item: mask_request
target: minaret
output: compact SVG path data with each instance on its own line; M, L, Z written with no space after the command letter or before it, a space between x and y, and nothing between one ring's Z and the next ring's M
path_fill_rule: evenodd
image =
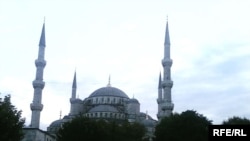
M34 92L33 101L30 105L30 107L32 111L31 124L30 126L33 128L39 128L40 120L40 112L41 112L43 108L42 99L42 91L45 85L45 83L43 80L43 74L44 68L46 65L46 61L44 60L45 50L46 43L45 42L45 23L43 23L42 31L39 44L38 58L35 60L36 70L36 74L34 82L33 80L33 84Z
M163 75L163 79L160 83L160 79L159 81L159 85L162 85L158 87L158 95L159 95L157 100L159 109L158 108L158 112L157 116L159 120L160 120L165 117L170 116L173 110L174 106L173 102L172 104L171 93L171 89L173 85L173 81L171 79L171 72L172 60L170 57L170 40L169 36L168 21L166 24L165 38L164 49L164 57L162 61L163 71L164 71ZM160 89L162 89L163 94L159 94L161 93ZM160 78L161 80L161 76L160 74Z
M162 83L161 72L159 76L158 90L158 99L162 100Z
M162 102L162 95L163 97L162 93L163 91L162 87L162 83L161 72L159 76L158 89L158 100L157 98L158 106L158 112L157 116L159 117L159 110L160 112L162 108L160 107L163 106L159 103Z
M76 75L76 71L75 71L73 80L72 89L72 97L70 98L75 99L76 99L76 92L77 88Z
M72 89L72 94L70 100L71 107L70 108L70 115L75 115L76 113L76 99L77 101L76 96L77 87L76 76L76 71L75 71L73 80Z

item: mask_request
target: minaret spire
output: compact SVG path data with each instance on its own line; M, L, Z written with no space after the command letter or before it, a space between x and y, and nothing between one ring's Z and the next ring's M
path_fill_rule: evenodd
M40 46L46 47L45 34L45 23L44 21L43 26L40 39L39 43L39 47Z
M161 73L160 71L159 77L158 90L158 99L162 99L162 82Z
M161 86L163 91L162 98L159 97L157 100L158 104L158 112L157 116L160 121L163 117L165 117L170 116L173 110L174 106L173 102L172 104L171 94L171 90L173 85L173 81L171 79L171 72L172 60L170 57L170 41L168 25L168 21L167 20L165 33L164 50L164 57L162 61L163 71L163 79L161 82ZM159 94L160 96L160 92L159 91ZM160 79L159 82L160 84ZM160 91L160 89L158 90Z
M45 45L46 47L45 40L45 23L43 23L43 25L40 39L39 44L38 58L35 60L36 70L36 76L34 82L33 80L33 84L34 92L33 101L30 105L30 107L32 111L31 124L30 126L33 128L39 128L40 120L40 112L41 112L43 108L42 99L42 91L45 85L45 83L43 80L43 74L44 68L46 65L46 61L44 60L45 50Z
M77 98L76 97L77 87L76 72L75 70L73 81L72 88L72 94L70 100L71 107L70 108L70 115L72 115L76 114L76 106Z
M108 82L107 87L111 87L111 81L110 83L111 79L111 76L109 74L109 78Z
M73 81L72 88L77 88L76 79L76 72L75 70Z
M160 71L159 78L158 89L162 89L162 84L161 73Z
M73 80L72 89L72 99L75 99L76 97L77 81L76 83L76 71L75 71Z
M168 24L168 20L166 24L165 36L164 47L165 47L164 50L164 58L170 58L170 40L169 33Z

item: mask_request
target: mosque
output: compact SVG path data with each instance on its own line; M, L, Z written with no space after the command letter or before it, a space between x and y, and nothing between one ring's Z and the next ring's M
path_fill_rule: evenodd
M76 116L80 114L87 117L94 119L103 119L107 121L113 121L122 122L127 120L132 123L137 122L142 124L146 127L147 131L146 137L153 138L154 134L154 130L157 123L163 118L168 116L172 113L174 106L171 99L171 89L173 85L173 81L171 79L171 72L172 60L170 57L170 43L168 25L168 21L166 24L165 36L164 49L164 58L162 59L163 73L163 79L160 73L158 87L158 95L154 95L157 97L158 111L157 116L158 120L154 119L149 115L140 111L140 101L134 98L129 98L125 92L118 88L111 86L110 79L108 84L104 87L98 88L94 91L87 97L84 99L80 99L76 97L77 87L76 71L73 78L72 91L70 99L70 113L66 115L61 119L53 121L49 126L46 131L39 129L40 119L40 115L43 108L42 99L42 91L45 85L43 78L44 69L46 65L45 56L45 49L46 45L45 34L45 23L43 23L42 31L39 44L38 58L35 60L36 72L35 80L33 81L33 85L34 91L33 102L29 105L32 112L31 121L30 127L24 127L25 136L22 141L56 141L55 134L58 129L62 127L63 123L68 122Z

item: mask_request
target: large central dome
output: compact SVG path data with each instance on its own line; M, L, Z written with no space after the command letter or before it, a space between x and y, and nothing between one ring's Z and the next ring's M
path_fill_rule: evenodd
M93 97L108 96L121 97L125 98L129 98L123 91L117 88L109 86L105 87L103 87L96 90L89 96L89 98Z

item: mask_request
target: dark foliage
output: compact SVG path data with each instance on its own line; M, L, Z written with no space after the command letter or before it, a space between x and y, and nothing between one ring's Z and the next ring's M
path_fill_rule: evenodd
M24 136L22 130L23 127L25 122L25 119L21 118L21 115L22 111L18 111L11 103L10 99L11 99L10 95L6 95L8 96L5 96L4 101L0 100L0 141L20 141L23 137Z
M131 124L127 122L120 124L119 124L115 122L110 122L102 120L95 120L80 116L75 118L71 121L63 124L63 127L58 131L57 135L58 141L93 141L97 140L106 141L142 141L142 137L144 136L146 131L143 125L137 123Z
M223 121L223 123L221 124L226 125L250 125L250 120L246 118L242 118L237 116L233 116L233 117L226 119L228 120Z
M197 112L192 110L188 110L180 114L176 113L172 115L161 120L161 121L156 127L155 136L155 140L158 141L168 141L166 140L173 141L207 141L208 139L208 125L212 125L211 121L202 115L197 113Z

